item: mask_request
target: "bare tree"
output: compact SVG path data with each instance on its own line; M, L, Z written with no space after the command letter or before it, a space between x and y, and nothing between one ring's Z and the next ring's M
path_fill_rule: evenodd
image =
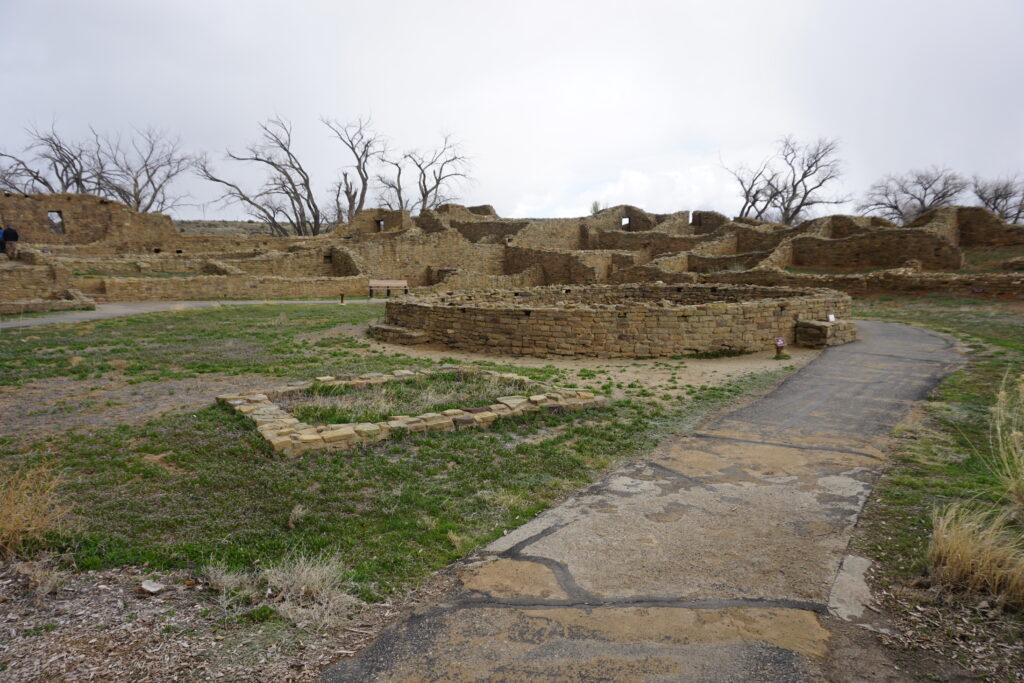
M52 123L49 131L33 127L26 129L30 142L20 155L0 152L0 188L9 191L29 194L36 193L62 193L99 194L98 181L104 170L99 164L94 146L68 139L56 130Z
M739 183L743 200L739 216L778 221L785 224L793 224L808 215L815 206L841 204L849 201L849 197L828 197L827 190L843 175L838 155L838 140L820 139L811 143L801 143L791 135L778 140L778 153L765 160L755 169L742 166L735 169L727 169Z
M469 158L460 152L458 143L454 141L450 135L444 135L441 146L426 152L413 151L404 155L416 169L418 198L414 205L421 211L434 209L443 204L458 199L453 193L455 183L468 177Z
M765 220L772 207L772 201L775 197L773 188L777 181L775 177L778 173L770 169L770 159L764 161L756 170L745 166L741 166L735 169L725 168L736 179L740 186L743 202L738 216Z
M182 151L180 138L172 137L165 131L151 128L141 130L136 129L128 142L124 143L120 137L102 136L94 132L95 144L96 168L101 170L97 173L96 182L100 194L117 200L140 212L165 211L181 206L187 194L172 194L172 187L175 181L192 167L193 158Z
M889 175L872 185L857 208L863 214L877 215L904 224L933 209L953 205L968 187L968 181L950 169L935 166L927 169L915 169L901 176Z
M385 149L378 156L380 163L391 169L390 174L380 173L376 176L376 181L380 187L378 195L378 202L381 207L393 210L399 210L412 211L412 205L405 192L403 176L408 160L408 154L394 154Z
M1024 216L1024 180L1015 177L987 181L975 176L972 183L973 192L984 207L995 213L1008 223L1019 223Z
M205 156L199 158L194 165L197 174L209 181L222 185L224 190L220 200L243 205L251 216L267 223L275 234L282 236L291 234L300 236L317 235L330 227L330 217L323 214L315 197L310 176L294 152L291 122L277 116L259 124L261 133L260 140L247 146L244 153L225 152L227 160L256 164L266 171L266 179L258 190L250 191L216 174Z
M346 197L347 207L345 214L346 220L350 221L364 208L372 177L370 165L376 159L383 148L383 138L372 129L370 119L359 118L355 123L342 124L335 120L324 118L320 119L352 154L354 161L353 166L358 183L344 171L334 194L340 199L341 193Z

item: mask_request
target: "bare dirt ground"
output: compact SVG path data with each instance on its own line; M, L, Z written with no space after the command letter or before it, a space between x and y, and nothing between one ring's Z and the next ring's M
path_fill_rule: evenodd
M739 356L709 359L619 359L510 356L498 356L460 351L437 345L402 346L370 341L370 349L386 353L402 353L413 358L427 358L437 361L447 358L466 363L483 362L510 364L528 368L542 368L550 366L568 372L570 377L579 377L580 373L599 372L594 381L609 379L615 381L612 398L621 398L628 395L627 389L631 384L661 394L676 396L685 392L685 386L715 386L744 374L776 370L784 366L802 367L819 355L820 351L795 347L785 349L789 359L785 361L776 360L774 350L767 350ZM360 333L357 326L345 333L355 335ZM326 331L325 336L334 331Z
M345 625L321 631L298 629L276 621L257 625L237 620L226 620L217 593L187 572L151 572L140 566L78 573L53 569L51 559L8 565L0 571L0 680L21 681L301 681L318 680L321 671L340 656L360 650L392 622L449 589L454 580L452 568L443 569L398 602L386 602L363 606ZM167 586L157 595L148 595L138 587L147 578Z
M20 387L0 387L0 414L4 415L5 435L21 443L29 443L63 431L75 429L93 430L123 424L139 424L169 411L209 406L217 394L240 391L271 389L284 383L284 379L253 375L231 375L211 374L185 379L132 383L115 372L98 379L80 381L67 378L51 378L32 381Z

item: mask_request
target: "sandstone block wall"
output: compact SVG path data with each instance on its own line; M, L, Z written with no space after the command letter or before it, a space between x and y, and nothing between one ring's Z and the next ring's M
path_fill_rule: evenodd
M5 193L0 194L0 223L9 222L17 229L21 240L27 243L66 244L84 244L103 240L144 245L175 238L177 233L170 218L161 214L141 214L120 203L98 197L70 194L34 195ZM50 220L50 215L61 218L57 226Z
M882 267L887 268L902 266L908 259L917 259L928 269L959 269L963 260L960 250L941 237L924 230L886 230L866 233L840 239L828 239L808 236L796 237L791 240L792 253L791 266L799 267L847 268L851 270Z
M241 275L211 275L186 278L104 278L100 294L110 301L187 300L289 298L337 298L340 294L353 295L366 295L368 288L368 279L363 277L329 278L289 278Z
M71 287L71 274L67 269L59 266L36 266L4 261L0 261L0 300L14 301L55 298L62 291Z
M830 315L850 317L850 297L829 290L803 291L749 287L626 285L618 287L545 288L488 295L437 296L388 302L384 327L423 331L426 340L470 351L519 355L550 355L615 357L667 356L726 348L752 350L770 348L776 336L793 343L797 320L826 319Z
M471 267L479 273L490 275L501 275L507 272L504 266L504 247L500 245L473 244L454 231L424 234L411 232L391 235L370 235L343 241L341 246L350 254L360 273L378 279L405 279L413 286L425 286L433 284L430 280L430 268L460 268Z

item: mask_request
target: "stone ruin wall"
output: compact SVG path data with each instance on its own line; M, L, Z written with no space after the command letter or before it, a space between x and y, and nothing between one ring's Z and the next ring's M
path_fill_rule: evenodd
M317 298L326 299L338 299L339 295L365 295L369 281L364 277L293 278L277 277L222 275L204 275L188 278L110 278L102 281L102 291L96 293L111 302L140 301L182 300Z
M158 244L177 235L171 219L161 214L145 214L136 212L117 202L102 198L76 194L23 195L4 192L0 198L0 223L11 223L18 231L22 242L66 245L104 242L121 244L134 249L142 249L151 244ZM50 219L50 214L60 217L59 230Z
M928 231L906 229L879 231L833 239L811 236L794 237L791 242L791 257L788 265L795 267L849 269L884 268L898 267L913 259L919 261L926 270L954 270L963 267L963 257L960 249L949 242Z
M668 356L725 349L754 351L773 347L776 336L793 343L798 320L827 320L830 313L838 318L850 317L850 297L828 290L801 291L748 286L722 287L699 285L626 285L617 287L599 286L582 288L550 287L513 292L415 297L387 302L385 322L372 328L376 336L395 341L412 330L421 334L419 342L441 343L465 351L514 355L549 355L613 357Z
M875 291L916 292L932 286L948 291L1020 295L1019 275L941 275L900 270L842 276L783 273L784 268L898 269L913 260L926 270L959 268L962 258L958 246L1007 246L1024 244L1024 227L1005 224L984 209L963 207L935 210L903 229L879 218L830 215L791 228L749 219L732 220L711 211L648 214L632 206L615 207L587 217L571 219L504 219L488 207L445 206L413 218L406 212L371 210L336 232L315 237L287 238L268 236L191 236L179 234L166 216L136 213L110 200L72 195L32 196L0 195L0 217L12 221L23 235L21 260L4 264L0 302L52 302L56 308L76 298L75 289L105 300L294 297L365 293L365 278L406 279L413 287L458 288L520 287L557 284L660 281L671 282L717 281L790 284L803 287L830 286L858 294ZM47 213L59 209L66 229L62 236L51 231Z

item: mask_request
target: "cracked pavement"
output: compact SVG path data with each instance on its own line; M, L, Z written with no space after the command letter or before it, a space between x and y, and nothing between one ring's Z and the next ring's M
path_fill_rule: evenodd
M648 681L824 680L830 651L829 599L859 513L885 461L884 448L888 432L959 363L951 341L935 333L898 324L858 322L859 341L829 349L762 399L711 422L695 433L671 438L645 459L624 466L485 548L481 560L463 569L459 589L389 629L361 653L325 671L326 681L488 681L523 680Z

